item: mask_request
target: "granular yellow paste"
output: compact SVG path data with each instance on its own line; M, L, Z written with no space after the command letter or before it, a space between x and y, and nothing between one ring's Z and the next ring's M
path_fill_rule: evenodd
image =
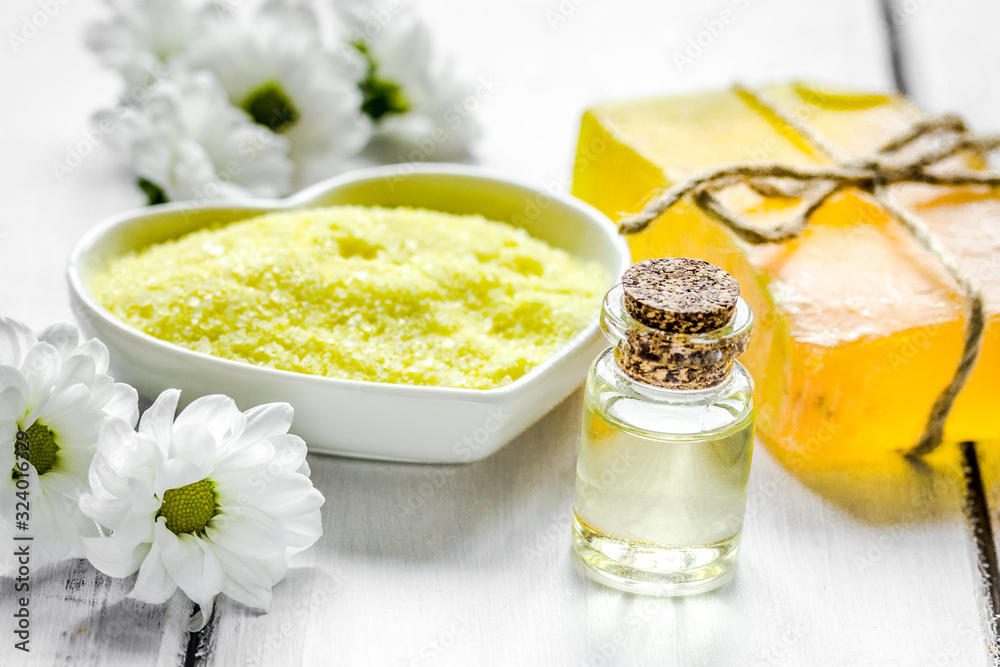
M582 262L515 227L481 217L402 208L330 207L267 214L223 226L201 230L114 260L91 287L101 303L124 322L157 338L203 353L263 366L330 377L406 384L485 389L500 386L519 378L557 350L596 316L607 279L599 265Z

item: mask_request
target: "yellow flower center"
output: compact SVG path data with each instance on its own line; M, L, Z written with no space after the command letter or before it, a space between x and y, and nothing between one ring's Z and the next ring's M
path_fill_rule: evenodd
M54 433L47 427L37 421L25 431L22 431L23 435L18 438L26 443L27 453L27 459L34 467L39 475L46 474L55 464L59 447L56 443ZM15 479L19 476L16 468L11 471Z
M166 527L177 535L185 533L198 534L203 533L207 524L216 514L218 509L217 498L212 480L204 479L197 482L165 491L157 517L163 516L166 520Z
M250 93L242 103L242 108L248 112L256 123L263 125L276 132L280 132L288 126L293 124L299 119L299 112L280 85L275 82L267 82Z

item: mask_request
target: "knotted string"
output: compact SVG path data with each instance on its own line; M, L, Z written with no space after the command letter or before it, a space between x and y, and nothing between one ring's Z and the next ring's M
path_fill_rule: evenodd
M738 91L753 99L837 164L824 168L800 168L777 164L734 164L704 172L668 189L652 200L639 213L622 218L618 224L621 234L639 233L659 216L690 194L697 205L748 243L757 244L785 242L800 235L808 225L812 215L831 197L848 188L857 188L872 195L891 215L900 221L919 245L936 258L958 285L966 299L968 314L961 357L952 377L933 405L917 443L905 454L909 457L923 457L942 443L945 423L956 399L975 365L982 346L985 322L982 296L978 288L959 266L956 260L921 221L898 204L888 188L894 184L917 183L945 186L1000 186L1000 174L966 169L950 169L946 172L934 171L933 167L963 151L971 151L984 155L1000 147L1000 136L973 136L959 117L952 115L934 116L918 122L870 156L860 159L845 159L813 129L787 113L763 92L737 86ZM764 197L797 198L807 203L800 214L777 226L762 229L728 208L716 195L741 183ZM941 141L920 141L937 134ZM899 155L905 149L910 152L906 157Z

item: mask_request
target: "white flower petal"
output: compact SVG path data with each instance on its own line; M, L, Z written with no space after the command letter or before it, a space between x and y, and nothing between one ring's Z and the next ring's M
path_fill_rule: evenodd
M224 549L216 549L216 554L226 568L227 576L223 586L222 592L237 601L249 607L265 610L269 608L272 597L271 588L280 578L275 579L273 569L268 567L267 563L240 558ZM277 562L275 568L279 569L283 566L287 568L284 558L272 559Z
M189 534L175 535L166 527L165 522L157 522L156 527L156 542L161 548L160 555L169 575L191 600L203 606L210 605L213 598L222 591L225 573L221 562L200 538Z
M66 360L79 345L79 329L74 325L67 322L61 322L50 325L38 333L38 340L52 345L58 352L60 358Z
M244 413L246 420L246 426L238 442L242 445L250 445L273 436L286 434L291 426L294 414L292 406L287 403L271 403L252 408Z
M309 513L282 519L281 526L289 548L289 556L311 547L323 534L322 519L319 509Z
M211 6L218 13L222 7L209 3L194 4L189 0L130 0L112 3L113 12L110 17L90 26L86 32L86 43L103 64L118 71L130 92L126 97L130 99L137 97L137 90L142 90L165 68L189 48L190 44L202 32L202 25L211 15L204 15Z
M95 372L98 374L106 374L109 366L109 353L107 347L99 340L95 338L84 343L78 348L78 352L87 356L93 359L95 363Z
M58 560L75 555L82 549L81 537L89 533L96 536L96 526L84 518L77 503L61 496L54 496L46 493L43 486L39 484L41 492L32 499L31 506L32 515L30 525L34 539L33 544L37 550L43 553L51 560ZM90 530L86 531L89 523Z
M167 571L160 554L159 543L154 541L146 556L142 561L136 582L129 596L140 601L155 604L163 604L173 595L178 587Z
M123 499L100 498L91 494L84 494L79 501L82 512L105 528L112 529L118 526L121 520L129 510L129 503Z
M280 521L284 517L320 509L325 500L322 494L312 486L311 481L305 476L295 473L280 473L260 486L252 501L252 505L257 508Z
M258 515L254 517L228 514L219 514L211 520L206 527L206 536L212 543L216 544L238 556L249 558L270 558L284 553L284 537L279 526L268 518Z
M136 424L139 416L137 391L129 385L122 383L115 383L113 386L113 391L107 402L103 406L104 411L110 416L120 418L128 422L133 428Z
M175 436L180 428L194 425L207 429L214 438L215 442L221 444L238 437L244 431L246 420L231 397L220 395L211 395L197 398L183 410L177 417L174 423Z
M315 18L302 20L312 10L292 3L272 3L270 7L252 16L250 22L216 24L191 49L187 63L190 68L211 72L220 82L233 106L240 108L250 95L269 84L277 84L298 114L294 121L277 129L288 143L288 154L297 168L296 183L300 187L324 175L322 168L336 169L344 159L353 156L364 146L371 134L371 120L360 112L362 99L358 85L365 71L364 62L360 55L349 50L335 51L323 49Z
M94 382L96 375L96 365L94 359L86 355L74 354L66 357L62 363L58 378L53 387L53 392L58 393L65 390L71 386L79 384L90 387Z
M199 67L176 67L150 90L143 100L129 108L134 118L120 124L115 136L122 138L120 145L136 174L160 187L171 201L187 199L202 202L213 199L256 196L274 198L288 193L294 166L288 156L288 140L253 122L243 110L232 104L213 75Z
M152 486L142 479L132 476L129 480L129 493L128 497L132 512L153 513L159 510L161 506L161 501L154 495Z
M20 367L28 350L35 346L38 340L33 331L23 323L0 315L0 365L12 366L16 368Z
M41 404L30 413L34 418L48 420L71 411L80 411L85 410L89 400L89 389L84 385L78 384L70 387L65 390L51 396L48 400ZM29 406L33 404L29 395Z
M56 443L61 449L74 448L82 448L90 450L90 454L85 462L81 461L83 467L77 470L82 471L88 468L103 425L106 417L102 411L91 409L81 409L74 411L68 411L52 417L42 414L38 414L38 421L44 424L52 431Z
M260 466L270 463L275 457L275 448L269 441L263 440L251 445L238 445L229 447L228 452L223 448L216 454L221 456L212 473L213 480L225 484L231 479L235 478L242 488L257 471Z
M283 470L294 472L298 471L305 462L308 451L306 444L303 439L298 436L291 434L282 434L284 435L272 436L269 439L275 449L275 454L276 462L280 465Z
M190 423L178 426L179 418L174 430L172 442L168 455L170 459L181 459L200 470L201 478L205 478L210 474L215 463L216 455L216 439L210 431L198 423Z
M204 629L211 618L214 608L214 597L205 604L199 605L197 611L190 617L187 626L188 633L197 633Z
M128 493L128 481L115 470L99 450L92 460L88 475L91 488L91 494L95 499L122 498Z
M52 390L58 377L60 366L59 354L55 347L47 343L41 342L28 350L19 369L27 382L28 386L27 402L29 406L38 406L42 401Z
M156 520L155 513L131 510L124 515L114 531L113 535L120 544L127 545L135 545L154 542L154 527Z
M0 366L0 387L4 387L0 392L0 424L20 421L24 417L27 408L26 397L27 386L19 372L7 366Z
M122 578L134 574L140 567L150 550L150 544L142 544L126 551L121 550L118 544L110 537L96 537L92 538L83 538L83 544L87 560L99 571L113 577Z
M46 492L54 496L61 496L75 503L86 489L86 481L74 475L61 472L53 468L44 474L38 477L38 482L44 486ZM56 455L61 457L66 454L61 451ZM85 465L82 469L86 469Z
M101 430L98 442L98 451L113 470L123 478L138 477L151 487L154 479L155 467L164 459L160 448L151 436L137 434L125 420L107 417Z
M163 494L168 490L183 487L206 478L204 474L196 465L181 459L169 459L157 465L153 489L156 496L163 499Z
M403 113L387 113L376 121L376 139L385 140L393 153L406 153L416 147L431 146L431 151L420 150L418 159L444 160L467 156L471 145L481 134L481 127L466 106L470 99L481 105L484 100L475 96L471 86L456 76L452 62L435 51L429 28L414 11L407 9L395 15L381 30L369 35L364 32L365 23L376 18L373 7L366 7L367 11L356 11L348 18L355 26L355 35L365 43L379 78L396 83L410 107Z
M138 429L139 433L151 436L157 443L165 456L168 451L172 441L173 421L180 395L180 390L170 389L161 393L154 402L143 414L140 420Z
M110 376L97 374L89 385L90 393L90 397L88 403L88 407L99 409L104 409L107 404L112 398L115 386L114 380Z

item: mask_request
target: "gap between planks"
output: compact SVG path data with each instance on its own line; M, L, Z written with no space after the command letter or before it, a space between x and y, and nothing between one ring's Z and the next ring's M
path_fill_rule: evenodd
M983 482L976 443L971 441L960 443L965 491L963 506L975 553L977 568L980 574L982 593L986 608L986 632L988 643L987 649L995 667L1000 667L1000 642L998 638L998 613L1000 609L1000 572L990 510ZM900 30L894 18L894 10L898 8L895 0L879 0L895 86L898 92L907 96L909 90L903 58L904 47Z

